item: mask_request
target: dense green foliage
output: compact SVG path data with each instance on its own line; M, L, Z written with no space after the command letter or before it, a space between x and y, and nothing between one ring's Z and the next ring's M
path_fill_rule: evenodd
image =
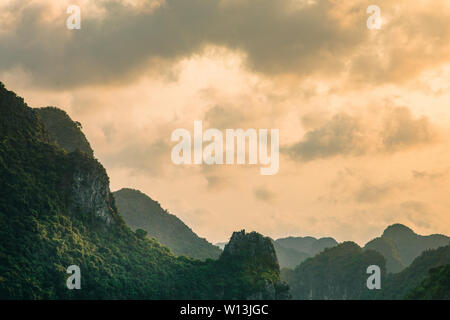
M271 299L271 295L280 298L287 298L289 287L285 284L279 281L279 266L271 239L254 232L246 234L244 230L238 232L234 232L229 242L225 247L220 259L224 266L233 266L232 273L236 275L241 279L246 279L247 283L240 287L236 286L231 289L231 296L249 296L253 299ZM261 273L265 277L257 279L253 276ZM257 293L248 291L248 288L257 288Z
M296 260L302 251L315 256L307 259L293 270L283 269L283 277L290 285L293 298L300 299L449 299L450 259L449 238L441 235L420 236L402 225L390 226L382 235L363 249L354 243L348 242L323 250L323 245L332 245L332 241L315 242L310 239L303 243L296 240L274 241L255 233L235 232L218 260L199 261L185 256L177 256L169 249L150 237L152 234L142 227L133 232L125 223L109 190L109 179L103 166L86 150L59 147L60 140L48 132L39 114L24 103L23 99L8 91L0 84L0 299L211 299L288 298L288 287L280 279L277 257ZM367 267L372 264L380 266L382 271L382 290L367 290ZM81 267L81 290L70 290L66 288L67 267L74 264ZM386 274L386 260L381 254L400 262L407 267L402 272ZM166 215L189 234L184 224L162 209L158 203L148 198L150 209ZM68 118L67 124L81 133L80 126Z
M81 129L81 125L79 122L75 122L69 117L65 111L54 107L47 107L45 108L34 109L40 116L47 130L52 141L56 142L57 144L68 152L71 152L77 150L81 151L93 156L93 151L89 143Z
M49 137L37 113L25 105L23 99L8 91L0 84L0 299L66 299L70 298L95 299L200 299L243 298L259 292L261 282L279 283L278 270L269 264L254 272L237 259L228 257L217 261L209 260L203 262L184 257L176 257L166 248L140 231L136 234L126 226L115 205L104 168L87 153L77 151L69 153L57 146ZM66 267L74 264L81 268L81 290L68 290L66 286Z
M430 270L450 263L450 245L436 249L424 251L420 256L415 259L411 265L399 273L393 274L389 274L383 286L383 288L375 297L379 299L404 299L410 291L419 286L429 274ZM444 282L449 280L442 279Z
M135 230L140 229L147 231L150 237L154 237L162 244L168 247L177 255L184 255L203 260L209 258L216 259L221 255L221 250L207 241L206 239L200 238L186 225L180 219L161 208L160 204L138 190L128 189L122 189L114 193L117 205L126 224Z
M425 279L422 282L419 286L409 292L406 297L408 299L423 299L444 300L442 299L450 300L450 264L434 268L429 271L429 276Z
M377 252L372 250L364 250L356 244L352 242L345 242L335 247L326 249L314 257L308 259L302 263L294 270L282 270L282 278L290 285L292 297L296 299L370 299L374 296L375 292L367 288L366 282L369 275L366 272L368 266L373 265L379 266L381 270L382 283L385 277L385 260L383 256Z

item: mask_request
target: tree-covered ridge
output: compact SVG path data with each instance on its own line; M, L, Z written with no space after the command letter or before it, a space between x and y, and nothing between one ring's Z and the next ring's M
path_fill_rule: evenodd
M81 129L81 124L72 120L65 111L55 107L47 107L45 108L40 108L34 109L40 116L49 134L51 139L68 152L78 150L82 152L85 152L91 156L94 154L92 149L89 143Z
M114 199L109 190L109 181L105 170L99 162L86 153L76 151L69 153L52 143L39 116L12 92L8 91L0 83L0 299L219 299L246 298L252 295L266 294L260 283L267 282L276 286L280 283L278 270L268 265L259 271L250 273L242 261L228 257L217 261L209 260L203 262L183 257L177 257L156 241L135 233L126 226L116 207ZM81 268L81 290L68 290L66 286L67 267L74 264ZM272 298L278 297L276 292L270 292Z
M375 298L379 299L403 299L408 297L410 291L419 286L428 276L430 270L449 264L450 264L450 245L447 246L425 251L418 257L414 260L412 264L399 273L393 274L389 274L383 287ZM442 279L443 283L444 282L449 280ZM444 272L442 276L446 275Z
M133 230L142 229L146 231L150 237L153 237L162 244L168 247L177 255L184 255L203 260L208 258L216 259L221 255L221 250L211 244L204 239L200 238L187 226L180 219L161 208L160 204L139 191L131 189L123 189L114 193L117 205L125 221ZM83 133L81 129L81 124L72 120L65 111L54 107L48 107L46 108L34 109L40 116L43 121L51 139L53 141L67 151L71 152L78 150L93 156L93 152L88 141Z
M427 278L425 278L419 286L409 292L406 297L407 299L420 300L418 299L427 300L450 300L450 264L431 269Z
M274 247L270 238L262 236L255 232L247 233L243 230L239 232L234 232L230 240L224 249L219 261L223 265L231 267L228 271L242 279L247 279L241 286L234 286L228 289L228 295L233 296L248 297L251 299L286 299L290 297L288 284L280 280L280 270ZM265 277L254 278L254 274L260 274ZM249 288L255 288L257 289L249 292Z
M198 237L191 229L178 218L162 208L160 204L149 197L140 191L127 188L125 188L118 191L114 192L116 203L127 225L134 230L141 229L147 231L149 236L155 238L162 244L168 247L177 255L184 255L203 260L208 258L217 259L220 255L222 251L217 247L208 242L206 239Z
M367 270L368 266L373 265L379 266L381 271L381 278L382 284L386 274L384 257L378 252L371 250L365 250L361 248L354 242L345 242L332 248L328 248L314 257L309 258L302 263L294 270L283 269L282 273L282 277L290 286L292 297L295 299L328 300L370 299L374 296L375 292L367 288L366 283L368 277Z

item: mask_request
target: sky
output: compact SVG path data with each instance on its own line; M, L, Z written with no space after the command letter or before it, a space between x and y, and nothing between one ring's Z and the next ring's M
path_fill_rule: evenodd
M402 223L421 234L450 233L450 23L450 1L443 0L403 0L392 1L382 0L152 0L0 0L0 79L8 89L23 97L31 107L57 106L81 123L96 156L107 170L113 191L126 187L141 190L181 219L199 235L212 242L227 241L233 231L244 229L276 238L290 236L331 236L339 241L350 240L362 245L382 232L389 224ZM265 176L253 165L175 165L171 160L171 134L177 127L193 131L194 120L202 120L204 128L231 129L278 129L280 137L280 166L277 174ZM78 5L81 10L81 30L68 30L66 25L68 5ZM381 29L369 29L367 8L374 4L380 7Z

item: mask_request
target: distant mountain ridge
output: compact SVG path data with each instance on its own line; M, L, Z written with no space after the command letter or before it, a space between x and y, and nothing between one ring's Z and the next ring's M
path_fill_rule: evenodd
M317 239L313 237L309 236L305 237L294 237L290 236L292 237L280 238L274 241L286 248L291 248L296 250L300 252L303 252L311 256L313 256L323 251L324 249L336 246L338 243L336 240L330 237L326 237Z
M124 220L133 230L140 229L147 231L149 236L155 238L162 244L168 247L177 255L184 255L198 259L217 259L222 252L218 247L213 245L203 238L198 237L190 228L174 215L163 209L159 203L138 190L123 188L113 193L118 208Z
M426 250L433 249L450 244L450 238L444 235L436 234L426 236L418 235L411 229L401 224L393 224L385 229L381 237L373 239L366 244L364 248L373 249L383 254L387 261L387 268L389 272L399 272L411 264L413 260Z
M312 258L308 258L293 270L286 269L282 271L282 279L286 281L290 286L293 299L308 300L337 300L360 299L372 299L376 293L367 289L366 285L367 275L366 270L369 265L375 265L380 266L382 283L386 276L385 261L384 257L379 253L373 250L365 250L360 247L354 242L344 242L334 247L326 249Z

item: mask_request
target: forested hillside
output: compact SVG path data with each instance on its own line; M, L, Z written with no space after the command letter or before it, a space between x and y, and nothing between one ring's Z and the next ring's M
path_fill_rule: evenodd
M177 255L184 255L203 260L208 258L217 259L220 255L222 250L208 242L207 240L199 237L185 224L178 218L162 208L160 204L138 190L125 188L113 193L118 207L127 225L131 227L133 230L142 229L148 232L149 237L154 237L162 244L168 247Z
M176 257L164 246L140 233L135 233L125 224L116 207L114 199L109 189L109 179L103 166L88 153L76 150L70 153L54 144L37 112L27 106L22 99L9 91L0 82L0 299L189 299L221 299L244 298L260 294L275 298L284 297L286 289L279 280L279 271L273 263L259 266L258 272L252 272L248 261L233 259L233 255L214 261L210 260L203 262L183 257ZM78 265L81 270L81 290L69 290L66 286L66 268L71 265ZM251 254L255 257L266 254L258 249ZM266 291L271 286L276 290Z

